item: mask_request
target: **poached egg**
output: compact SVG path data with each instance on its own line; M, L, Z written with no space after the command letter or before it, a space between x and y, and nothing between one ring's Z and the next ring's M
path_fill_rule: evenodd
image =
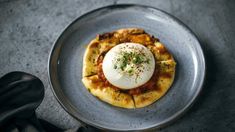
M103 72L107 80L113 85L121 89L132 89L140 86L144 84L148 81L149 81L153 74L155 69L155 61L154 57L152 53L149 49L142 45L137 43L123 43L114 47L110 50L108 51L104 57L102 67Z

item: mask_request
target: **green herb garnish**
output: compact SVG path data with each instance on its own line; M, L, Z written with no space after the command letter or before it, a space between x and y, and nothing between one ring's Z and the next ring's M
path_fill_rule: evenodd
M138 67L142 65L144 63L150 64L149 63L150 59L147 57L146 56L144 53L140 52L139 53L133 52L122 52L118 58L116 59L116 63L114 67L114 69L120 69L122 71L126 71L127 73L132 74L133 73L135 69L134 67ZM134 65L136 66L133 66Z
M127 71L129 72L127 73L131 73L130 74L135 70L131 69Z

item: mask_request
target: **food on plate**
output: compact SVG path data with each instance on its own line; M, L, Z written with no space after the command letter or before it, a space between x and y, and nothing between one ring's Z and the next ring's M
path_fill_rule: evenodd
M107 79L110 84L121 89L132 89L140 86L146 83L152 76L154 72L155 66L155 60L153 55L149 49L144 46L140 44L134 43L123 43L114 47L108 51L104 57L102 64L102 70L106 79Z
M82 82L89 91L89 92L103 101L115 106L126 108L140 108L151 104L163 96L170 87L174 79L176 62L175 62L173 57L159 40L153 36L150 35L143 30L138 28L127 28L125 29L120 29L112 32L101 34L99 35L89 43L84 55L83 64Z

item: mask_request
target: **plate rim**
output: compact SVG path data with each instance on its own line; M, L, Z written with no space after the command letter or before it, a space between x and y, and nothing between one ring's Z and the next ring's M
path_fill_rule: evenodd
M206 73L206 65L205 56L199 40L195 33L185 24L177 18L169 13L160 9L148 5L134 4L117 4L113 5L109 5L100 7L86 12L80 16L79 16L66 26L60 34L56 39L53 44L49 54L48 63L47 69L49 78L48 78L50 86L50 90L51 89L54 96L59 103L66 112L78 121L83 126L89 125L98 128L102 130L121 131L138 131L156 129L162 128L167 126L175 121L181 117L191 108L198 98L202 90L205 81ZM198 44L196 45L198 48L199 53L201 56L202 75L201 74L202 78L199 83L199 86L196 92L190 101L183 108L168 118L162 121L161 123L152 125L148 127L139 128L135 129L122 129L110 128L99 126L95 124L91 121L89 121L86 119L80 119L82 118L76 115L75 115L73 110L71 110L73 106L70 103L66 98L59 97L58 92L52 82L51 71L51 65L52 55L58 42L66 31L75 23L81 19L91 14L100 10L105 9L119 8L121 7L126 7L131 8L135 7L142 8L146 8L159 11L160 12L167 16L180 26L182 28L190 34Z

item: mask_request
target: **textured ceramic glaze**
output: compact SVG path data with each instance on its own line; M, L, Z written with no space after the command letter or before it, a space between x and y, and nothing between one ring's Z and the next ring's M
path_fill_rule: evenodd
M205 66L204 57L198 41L190 30L189 30L179 21L167 14L159 10L143 6L123 5L117 6L110 6L93 11L75 20L61 35L55 44L49 61L49 73L54 92L62 105L69 113L81 121L100 128L123 131L128 130L141 130L165 125L183 113L192 103L200 91L203 83L205 71ZM172 86L164 97L153 104L144 108L128 110L112 106L99 100L88 92L81 82L82 76L82 60L85 49L90 40L100 33L109 32L118 29L132 27L142 28L147 32L160 39L173 55L177 63L175 80Z

